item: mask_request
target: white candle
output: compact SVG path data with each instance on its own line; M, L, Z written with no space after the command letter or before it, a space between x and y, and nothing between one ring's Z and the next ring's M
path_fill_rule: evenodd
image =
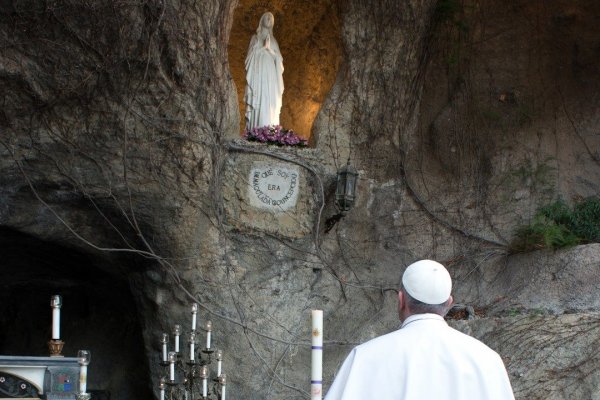
M196 341L194 332L193 331L190 335L190 340L189 338L190 344L190 361L194 361L195 359L195 341Z
M221 385L221 400L225 400L226 392L226 378L225 374L221 374L218 378L219 382Z
M212 323L211 321L207 321L206 326L207 333L206 340L206 348L209 349L211 348L211 339Z
M198 304L196 303L195 302L192 306L192 331L196 331L197 323Z
M169 352L169 359L170 367L169 371L170 373L169 378L171 382L174 382L175 380L175 361L177 356L175 352Z
M220 377L222 373L222 364L223 354L222 350L218 350L216 351L217 369L217 377Z
M181 330L180 325L176 324L174 327L174 331L173 331L175 338L175 347L174 351L177 353L181 352L180 351L180 338Z
M89 365L91 358L91 353L87 350L78 350L78 364L80 365L79 386L79 393L87 393L87 366Z
M206 365L202 365L200 372L200 376L202 380L202 394L205 399L207 396L207 383L208 373L208 369Z
M87 393L87 366L81 364L80 369L80 377L79 381L80 385L80 393Z
M322 400L322 363L323 341L323 310L312 310L312 331L311 372L311 400Z
M164 333L163 332L161 341L162 345L162 360L163 362L167 362L168 352L167 344L168 342L168 334Z
M52 331L52 339L57 340L61 339L60 338L60 308L56 306L53 310L52 314L53 318Z
M165 387L166 383L165 381L165 377L161 377L160 384L159 382L160 394L160 400L165 400Z
M52 317L52 340L60 340L60 309L62 305L62 299L60 295L55 295L51 297Z

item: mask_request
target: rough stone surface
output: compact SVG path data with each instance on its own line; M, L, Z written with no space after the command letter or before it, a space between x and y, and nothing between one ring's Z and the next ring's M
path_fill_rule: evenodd
M266 155L241 155L228 159L223 182L223 198L227 225L241 230L254 231L262 231L285 238L301 238L313 233L317 209L316 204L317 191L313 186L314 179L310 170L306 170L301 166L288 161L274 159Z
M559 251L540 251L529 254L517 254L500 261L495 265L491 263L487 266L489 270L484 273L478 291L486 296L476 299L472 297L469 301L488 307L490 313L507 312L518 312L522 310L534 310L538 312L556 314L582 312L600 309L600 292L590 289L600 285L600 245L592 244ZM468 293L463 296L467 300Z
M19 249L28 248L40 260L63 252L66 259L83 252L90 263L66 262L52 288L68 290L75 272L99 286L99 292L126 291L120 298L132 298L139 322L137 354L146 354L148 375L145 388L157 395L157 381L164 371L158 364L160 334L188 321L191 301L200 302L200 324L212 319L214 345L224 349L231 398L256 399L308 399L310 309L325 310L325 385L352 346L398 327L395 294L403 268L418 258L430 257L446 264L455 280L456 300L473 306L483 318L461 324L504 355L519 399L597 398L598 360L591 352L597 337L598 245L526 255L508 255L508 245L516 228L529 220L539 205L560 196L569 202L599 193L598 130L599 76L596 56L600 5L589 1L366 1L312 2L304 14L292 2L215 0L141 3L19 0L0 4L0 224L4 237L19 237L3 248L11 261L0 267L0 289L7 293L19 293L9 278L28 267L16 261ZM294 42L294 31L340 46L335 49L307 41L296 62L311 54L307 64L323 77L291 80L290 89L306 81L314 99L302 95L297 103L288 100L289 116L316 113L311 150L239 144L240 112L232 75L235 67L228 49L238 18L255 23L244 7L275 9L277 21L298 21L299 28L284 23L276 34L280 43ZM295 214L280 218L248 208L242 185L255 162L296 164L304 179ZM350 158L360 173L355 206L346 216L339 215L333 204L336 170ZM116 400L129 398L119 371L129 367L122 363L105 382ZM80 341L94 341L101 352L116 358L117 350L91 334ZM111 311L106 308L91 312L89 329ZM327 14L339 17L327 29L320 23ZM114 279L93 280L96 268ZM20 234L44 243L33 247ZM38 269L30 268L30 280L38 279Z
M597 367L600 360L598 354L591 349L597 348L600 331L600 314L594 313L567 314L551 316L528 313L510 318L492 319L483 319L475 321L461 321L453 324L455 328L478 338L500 353L506 363L516 399L547 399L551 400L570 399L600 399L600 376L597 372Z

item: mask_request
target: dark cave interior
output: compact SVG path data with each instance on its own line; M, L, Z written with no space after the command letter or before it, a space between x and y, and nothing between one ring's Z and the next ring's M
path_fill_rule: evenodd
M56 243L52 243L6 228L0 228L0 250L2 267L0 271L0 354L20 356L49 356L47 344L51 336L52 315L50 305L51 296L57 294L62 295L63 303L61 310L61 338L65 343L62 354L67 357L75 357L80 349L90 350L92 358L88 371L89 376L88 389L110 393L111 399L147 399L152 397L148 382L149 370L142 339L142 334L133 296L126 278L106 271L107 260Z

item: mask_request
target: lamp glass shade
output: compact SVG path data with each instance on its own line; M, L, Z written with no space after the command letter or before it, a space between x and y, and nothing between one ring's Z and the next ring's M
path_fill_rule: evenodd
M85 366L89 365L89 364L91 360L91 355L89 351L87 350L79 350L78 353L78 357L77 355L79 365Z
M208 375L208 367L206 365L202 365L200 369L199 375L201 379L207 379Z
M62 305L62 297L59 295L55 295L51 297L51 307L53 307L60 308Z
M175 336L179 336L181 333L181 326L179 324L175 324L173 329L173 333Z
M356 185L358 174L356 170L352 167L348 161L347 165L340 169L337 174L336 195L336 204L340 211L345 212L349 210L353 206L355 199Z

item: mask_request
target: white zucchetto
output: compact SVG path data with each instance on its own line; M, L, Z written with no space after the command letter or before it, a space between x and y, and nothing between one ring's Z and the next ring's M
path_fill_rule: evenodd
M435 261L429 260L420 260L408 266L403 275L402 280L403 287L411 297L426 304L434 305L443 303L447 301L451 293L452 283L450 275L446 268L441 264Z

